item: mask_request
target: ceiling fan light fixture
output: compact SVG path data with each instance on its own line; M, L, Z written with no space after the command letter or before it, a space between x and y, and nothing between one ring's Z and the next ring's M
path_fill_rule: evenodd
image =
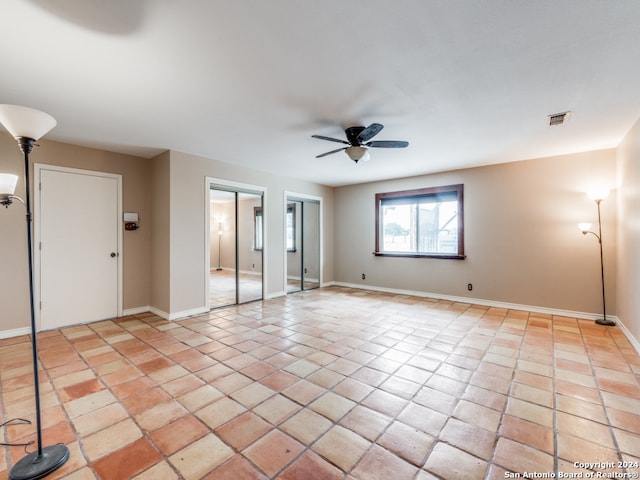
M368 161L370 157L369 152L367 147L361 146L350 146L345 149L345 153L346 152L350 159L357 163L361 160L364 161Z
M339 143L348 145L346 147L338 148L321 154L316 156L316 158L324 157L344 150L351 160L357 163L361 160L365 161L369 160L369 148L405 148L410 144L405 141L388 140L376 141L371 141L371 138L378 134L384 128L382 124L373 123L367 127L359 126L349 127L345 129L346 140L320 135L312 135L313 138Z

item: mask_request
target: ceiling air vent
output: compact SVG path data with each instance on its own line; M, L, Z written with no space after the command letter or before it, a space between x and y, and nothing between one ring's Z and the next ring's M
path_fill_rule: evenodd
M567 112L558 113L547 116L549 117L549 124L550 126L561 125L567 122L569 119L571 112L567 111Z

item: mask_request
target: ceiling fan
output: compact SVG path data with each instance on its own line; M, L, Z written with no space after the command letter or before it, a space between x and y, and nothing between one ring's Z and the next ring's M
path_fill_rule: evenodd
M405 141L390 141L392 140L369 141L385 127L381 124L377 123L373 123L367 127L359 126L346 127L345 132L347 140L343 140L320 135L311 135L314 138L331 141L346 144L347 146L315 156L319 158L342 151L345 151L352 160L357 163L361 160L366 161L369 159L368 148L405 148L410 144Z

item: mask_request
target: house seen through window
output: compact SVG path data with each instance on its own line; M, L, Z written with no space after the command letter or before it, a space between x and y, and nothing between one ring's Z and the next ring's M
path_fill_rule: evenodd
M446 186L376 194L376 255L452 258L464 258L463 205L463 185Z

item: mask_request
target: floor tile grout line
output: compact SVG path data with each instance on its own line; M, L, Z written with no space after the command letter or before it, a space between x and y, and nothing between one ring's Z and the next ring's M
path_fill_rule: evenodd
M204 424L210 431L213 434L228 446L235 452L240 455L248 462L260 471L266 474L258 465L254 464L252 460L243 454L242 451L259 441L264 435L256 439L249 445L245 446L243 450L239 450L224 439L217 435L214 429L205 424ZM296 461L307 451L311 451L311 445L308 445L293 459L282 467L272 478L275 478L290 465L291 465ZM282 432L278 425L271 424L273 428L269 431L277 430L288 436L289 438L293 438L286 432ZM254 408L268 400L270 398L274 398L271 396L249 409L245 404L243 407L247 408L247 412L251 412ZM218 427L219 428L233 421L246 412L244 412L230 419L226 422ZM230 458L217 467L218 468L232 460ZM234 392L229 392L229 394L225 393L225 397L230 398L230 394ZM197 417L196 412L189 412L193 415ZM304 408L305 408L305 405L300 405ZM282 368L277 371L282 371ZM293 440L297 441L299 440L295 439ZM242 354L243 352L238 353ZM292 401L296 400L291 399Z
M592 357L589 346L585 344L585 348L587 352L587 355L598 394L599 399L601 403L605 418L607 422L607 429L611 438L617 456L619 461L623 461L622 451L619 446L617 438L615 434L614 428L610 419L608 410L600 384L597 378L597 372L594 366ZM613 327L602 327L607 329L607 333L610 334L608 329ZM584 334L581 337L584 343ZM626 473L626 468L623 469Z
M375 445L376 445L376 440L383 436L385 432L389 429L393 422L398 421L398 417L401 412L399 412L395 417L391 419L391 421L387 426L383 432L379 433L377 437L372 441L367 440L369 439L364 439L371 443L371 444L368 449L367 449L353 466L351 471L353 471L366 455L369 450ZM365 406L361 404L367 398L373 394L373 390L365 397L348 411L344 414L340 418L336 420L332 420L331 418L328 418L329 421L332 421L334 426L340 425L340 421L346 417L356 406ZM331 391L332 391L335 386L328 390L308 404L307 405L303 405L299 404L303 408L309 408L310 404L314 402ZM318 437L317 439L312 442L306 447L305 451L308 450L312 450L312 445L316 443L321 437ZM387 393L391 393L386 391L379 388L379 386L373 386L375 392L375 390L377 390L382 391ZM418 472L424 466L424 462L423 461L423 465L420 466L416 465L417 469L418 467ZM367 364L361 365L361 366L357 371L369 364L370 362L365 363ZM307 375L301 379L305 379L311 375L311 374ZM280 430L280 426L278 425L274 427ZM412 358L418 354L414 354L409 358ZM425 455L425 461L427 457L428 458L429 453L427 453L426 457ZM394 347L389 347L387 350L388 350ZM405 411L403 410L407 406L403 407L402 411ZM434 437L434 440L437 440L437 437ZM280 423L281 426L284 422L284 421ZM291 464L294 462L293 461L288 464L287 465ZM435 372L431 372L432 376ZM416 394L414 394L412 398L414 398ZM442 360L441 364L445 362L443 361ZM262 403L268 399L265 399L261 404ZM295 399L290 399L293 400L295 403ZM282 432L286 434L288 433L284 432ZM386 447L381 447L385 448L386 451ZM407 401L411 401L410 399ZM283 367L282 369L279 370L283 370ZM327 460L331 461L328 459L327 459ZM412 464L409 462L408 462L408 463ZM346 377L349 378L351 377ZM292 417L287 417L290 418ZM231 421L233 420L228 420ZM348 471L347 474L349 473Z
M377 439L381 438L384 434L391 426L395 421L399 421L402 423L398 418L401 412L399 412L392 420L387 426L383 432L379 433L377 437L371 443L371 445L367 451L365 451L358 461L354 464L353 469L357 468L357 466L362 460L368 451L376 444ZM340 420L341 420L349 414L355 407L355 406L346 413L339 419L335 421L334 420L334 425L336 425L340 424ZM373 392L372 392L364 398L356 405L365 406L361 403L367 398L372 395ZM384 390L379 387L381 386L374 386L373 388L376 390L382 391L387 393L391 393ZM412 465L416 465L419 470L423 467L424 467L424 460L421 465L412 464ZM433 437L434 439L434 444L442 440L439 440L439 436ZM446 363L446 359L441 361L439 367ZM431 372L431 376L432 375L436 374L437 370ZM465 392L469 384L467 380L465 390ZM455 345L459 345L461 341L460 339ZM429 456L429 452L428 452L425 457L425 461L428 456ZM413 354L411 358L412 358L418 354ZM414 398L417 393L412 396L412 398ZM360 368L362 368L367 365L364 365ZM450 354L446 357L449 358ZM407 400L411 402L411 399ZM425 349L426 347L428 345L425 345ZM408 360L404 362L407 363ZM387 448L383 447L381 447L385 449ZM404 411L404 408L401 410ZM460 398L458 398L459 402ZM367 408L369 407L364 406ZM392 348L394 347L389 347ZM452 418L454 417L449 417ZM440 432L442 431L441 429ZM316 441L318 440L317 438Z
M553 422L554 438L555 442L554 447L554 467L557 471L558 467L557 436L558 427L557 422L558 407L557 402L557 397L558 393L556 384L557 378L556 360L558 351L555 347L558 343L556 335L560 333L553 327L551 331L552 337L552 361L551 365L552 389L553 406L552 404L554 418ZM359 363L359 369L366 367L370 368L388 375L383 381L375 385L370 385L373 389L367 395L355 403L358 405L374 392L379 391L387 393L403 399L407 402L400 411L401 412L406 408L407 404L412 402L415 398L420 389L413 393L412 397L408 401L405 397L401 397L393 393L393 390L386 390L382 388L385 383L389 379L397 372L401 365L407 365L409 360L414 358L419 354L411 351L410 345L408 345L406 350L399 349L411 354L410 356L401 363L394 369L392 375L383 370L378 370L375 368L370 366L371 360L364 363ZM169 360L170 360L173 365L181 364L179 360L174 360L170 353L164 353L158 349L158 344L147 337L146 339L141 336L136 335L133 328L124 328L124 329L139 341L143 342L146 346L156 350L160 356ZM610 420L608 409L604 407L603 395L603 391L598 383L597 387L600 400L606 416L606 419L612 438L615 443L615 449L619 458L621 458L622 452L620 449L615 436L612 431L613 425ZM278 322L284 329L291 325L300 325L304 327L291 330L297 333L307 333L306 326L309 322L309 319L304 314L301 320L291 319ZM385 430L378 434L375 440L369 442L370 444L367 450L358 461L361 462L364 456L374 445L378 445L384 449L377 441L390 428L394 421L401 421L399 418L400 413L396 413L390 424L386 425ZM587 344L585 335L590 338L594 333L581 330L578 334L584 346L586 352L590 352L594 349L598 349L599 343L591 343ZM453 352L456 352L454 347L445 357L439 360L438 365L433 371L429 370L431 379L438 371L445 365L455 365L455 363L447 363L451 358ZM506 324L506 316L503 316L500 329L492 330L492 342L484 347L484 357L490 351L492 346L498 337L500 331ZM186 337L178 335L172 335L160 330L156 331L176 342L180 342L193 350L197 350L197 347L191 347L187 342ZM88 365L88 361L80 352L77 345L81 342L74 342L68 338L64 339L70 344L79 355L85 365ZM471 377L464 382L465 388L463 392L455 395L456 399L456 403L459 403L471 385ZM621 354L626 366L630 366L628 357L622 353L622 347L612 336L609 340L615 342L618 352ZM390 325L388 317L378 320L377 318L375 324L385 325L388 329L384 331L391 331L394 325ZM523 349L523 345L526 334L526 330L523 330L520 336L520 345L518 351L519 353L518 358L522 357ZM589 363L591 371L591 378L596 379L596 375L592 356L588 353ZM319 398L325 395L330 391L333 391L339 383L328 387L319 384L318 385L325 390ZM495 443L493 451L494 450L486 466L485 474L488 474L495 454ZM262 361L263 360L250 354L256 349L246 351L242 350L239 354L248 354L257 362ZM441 330L434 338L429 340L435 342L440 339L438 337L446 336L445 330ZM333 420L331 425L336 425L355 408L355 405L339 419L334 422ZM405 336L396 337L397 342L393 347L395 347L401 343L403 343L409 337ZM502 406L502 410L500 414L501 423L504 418L507 404L506 399L505 401ZM51 384L52 388L58 396L58 401L66 415L66 411L59 397L60 392ZM196 375L198 371L202 370L204 368L200 368L193 370L186 368L185 371L189 374ZM511 372L510 391L514 383L515 368L512 368ZM400 317L407 317L410 310L397 310L401 313ZM357 347L364 345L354 346L358 343L353 341L351 351L358 350L367 352L365 350L361 350ZM274 425L275 428L280 430L281 426L291 415L280 421L279 425ZM313 451L310 444L305 446L302 452ZM225 363L214 359L209 355L201 351L200 353L211 358L218 363L224 364ZM244 312L248 319L250 316L255 319L253 312ZM500 425L498 425L495 434L495 438L499 438ZM535 351L535 344L527 355L538 355L535 353L530 353ZM153 327L153 322L151 320L144 322L149 327ZM294 312L296 311L296 307L289 307L286 311ZM148 374L141 372L137 365L132 363L138 370L142 374L148 378ZM481 364L482 363L478 363L473 371L478 372ZM230 316L227 323L232 323L236 320ZM453 412L447 415L449 422L453 417ZM421 387L419 388L424 388L424 386L428 380L427 378L424 382L420 383ZM459 345L463 337L459 337L455 345ZM195 411L193 412L185 405L186 410L193 415ZM241 325L248 325L247 321L241 320ZM309 356L309 354L296 358L305 359ZM88 366L97 374L95 366ZM364 323L365 319L359 318L357 322ZM199 325L194 325L192 331L199 334L201 333L193 329ZM338 322L343 319L339 318L334 318L333 321ZM318 363L319 368L325 368L325 365ZM259 381L259 379L250 378L254 383ZM173 399L177 401L177 396L170 394ZM256 406L249 408L247 406L247 411L251 411ZM292 465L297 461L294 460L286 465ZM52 381L47 370L47 376L50 382ZM639 380L637 375L633 377L636 382ZM435 437L434 446L438 440L439 436ZM168 458L158 449L157 449L164 458ZM184 325L182 328L190 329L190 326ZM306 406L301 408L306 408L313 402L308 402ZM282 371L284 367L279 367L277 371ZM317 352L320 350L314 346L312 347ZM458 318L462 315L458 312L456 318ZM212 341L216 341L213 337L208 337ZM111 388L111 386L105 384L105 388ZM417 476L422 469L419 466ZM552 317L551 322L554 327L554 320ZM358 463L353 466L353 469L357 468ZM210 427L206 426L209 431L213 431ZM389 351L392 347L388 347L385 351ZM376 354L375 358L379 358L380 354ZM308 378L311 374L307 374L304 378ZM102 377L98 375L98 377L102 383ZM122 354L118 351L114 349L119 354L122 358ZM351 375L347 375L345 378L351 378ZM413 465L417 464L404 460ZM510 398L510 394L507 394L506 398ZM236 372L242 373L239 368ZM532 400L527 399L523 400L528 402ZM155 382L160 386L165 385ZM280 474L279 472L274 475L274 477ZM427 306L423 304L423 308L427 308ZM427 454L425 458L429 458L429 454ZM274 394L275 395L279 393L277 390ZM233 316L240 316L240 314L236 314ZM344 398L351 400L348 396ZM275 315L277 314L271 313L269 315ZM478 321L480 319L474 319L474 321ZM442 430L442 428L440 428L439 435ZM173 468L173 467L169 461L169 465ZM343 476L348 474L343 472ZM321 436L314 440L317 441ZM490 327L481 327L485 329ZM480 389L485 387L476 387ZM303 454L301 453L297 458L298 458ZM399 459L404 457L398 456ZM320 308L324 308L322 304ZM172 332L176 334L180 332ZM281 471L288 467L286 466ZM263 346L267 344L262 344ZM265 401L264 399L261 403ZM471 401L475 403L472 399ZM281 433L286 434L286 432Z
M173 463L169 459L170 455L166 455L153 439L151 435L152 431L148 431L135 419L136 415L132 414L126 406L122 405L122 401L119 396L114 393L112 386L105 384L105 388L108 389L117 401L127 412L128 416L134 423L140 431L142 435L153 447L167 465L181 478L181 473ZM161 352L147 341L142 339L138 336L132 334L130 330L120 325L118 325L122 330L126 331L130 334L138 341L142 342L149 348L153 349L160 355L166 358L169 356ZM142 376L137 378L145 377L148 378L159 388L163 388L161 384L149 377L149 375L141 370L137 364L133 364L128 357L126 357L127 363L131 364ZM89 457L84 451L83 454L87 462L87 467L91 468L92 472L99 478L94 468L95 461L89 462ZM96 460L97 461L101 460L115 454L131 444L127 444L119 449L112 451ZM208 429L210 428L198 417L192 412L186 409L195 419ZM163 335L171 336L159 330L154 326L146 322L147 328L152 328L157 332ZM96 334L105 341L108 345L112 346L101 333L94 330ZM115 350L122 359L126 358L122 353L114 347L111 347ZM100 431L105 430L110 427L105 427L104 429L91 433L92 436ZM170 394L173 399L177 401L174 396ZM112 322L117 325L120 322ZM95 372L98 377L100 378L99 374ZM81 438L78 434L77 439ZM198 440L197 438L194 442Z
M114 392L111 385L106 384L99 373L95 369L92 365L91 367L83 356L78 352L87 365L100 380L104 386L125 410L131 420L141 432L143 437L147 439L160 455L164 458L163 452L159 449L153 440L137 421L134 415L122 404L122 400ZM81 438L87 438L100 432L107 430L111 426L107 426L104 428L93 432L85 437L82 437L76 430L76 436L80 448L86 461L86 467L90 469L96 478L100 478L95 469L95 463L98 461L108 457L127 447L129 444L123 446L119 449L110 452L92 462L85 448ZM118 350L99 332L93 326L89 325L89 328L97 335L118 354L120 358L125 359L125 356ZM124 331L130 332L113 321L111 319L99 322L112 322ZM141 375L148 376L139 369L137 365L132 365L138 370ZM73 422L69 417L69 423L75 428ZM127 356L126 360L128 364L132 364ZM171 468L173 466L168 462ZM147 346L151 346L148 343Z
M492 466L497 465L495 462L495 457L497 450L498 443L501 437L500 432L505 419L507 409L511 391L515 378L516 372L514 367L510 380L510 385L500 413L500 421L495 433L495 440L485 473L484 480L490 480L492 473ZM518 349L518 355L516 358L516 367L525 338L524 332L520 337ZM526 323L525 325L524 331L526 331ZM526 322L528 323L528 314ZM506 467L504 471L508 471Z
M78 448L86 461L86 465L95 475L95 472L90 465L89 458L83 444L80 440L80 436L67 410L64 406L64 404L69 402L63 402L53 380L51 378L47 370L47 377L56 396L57 400L69 426L75 434L75 437L78 444ZM107 388L101 377L88 363L83 355L78 350L76 346L64 333L64 329L59 329L59 334L69 345L74 351L85 365L86 369L90 369L93 374L99 379L101 384L106 388ZM43 364L42 359L40 359L40 363ZM91 330L91 327L87 327Z
M551 357L552 375L552 406L553 410L552 417L553 439L554 457L553 455L554 465L554 471L556 478L559 476L560 460L559 461L558 428L558 416L557 401L558 403L556 384L556 352L555 343L556 345L555 329L553 323L553 316L551 322L551 351L552 359Z
M322 457L323 456L311 448L321 437L321 436L306 445L300 453L290 461L280 468L280 470L270 478L275 478L279 475L291 465L292 465L307 452L311 452ZM273 424L266 419L265 420L271 424L275 430L277 430L288 437L293 439L297 442L299 442L296 438L292 437L288 432L282 431L281 426L288 420L300 412L297 412L282 419L278 425ZM295 399L284 396L301 407L301 409L309 408L309 404L327 394L330 391L328 390L321 395L307 404L302 404ZM262 471L259 466L254 464L249 458L242 454L242 451L231 447L238 453L243 456L243 458L253 465L259 470ZM276 395L283 393L281 392L276 392L276 394L265 399L253 407L250 411L257 407ZM260 438L264 438L264 435L256 439L249 445L245 446L244 450L255 444ZM235 417L224 423L221 427L229 423L239 417ZM281 367L275 371L280 372L285 371L286 373L285 367ZM333 422L333 426L338 425L339 420L334 421L327 419ZM310 374L304 377L299 377L298 381L306 379ZM271 357L267 357L263 360L267 361ZM347 473L345 471L344 476L346 477ZM259 382L260 379L253 380ZM331 463L332 463L329 459L325 459ZM260 358L255 360L260 361ZM349 413L347 412L343 417Z

